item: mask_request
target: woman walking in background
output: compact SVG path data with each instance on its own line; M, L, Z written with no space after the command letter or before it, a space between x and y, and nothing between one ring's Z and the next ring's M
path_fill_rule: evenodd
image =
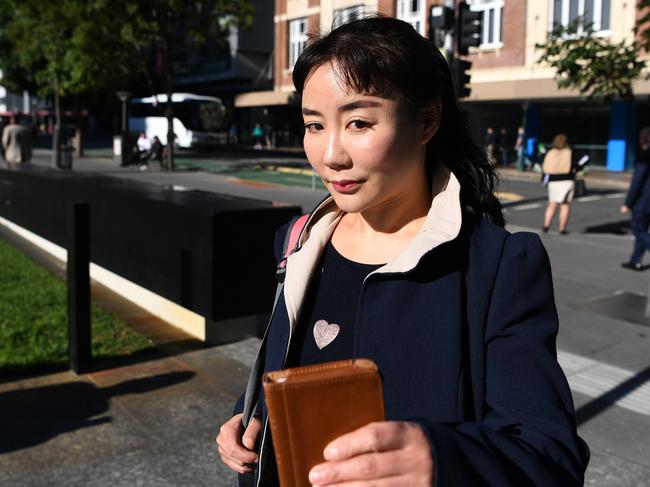
M543 230L546 233L549 229L558 206L560 207L559 226L559 230L560 234L564 235L568 233L567 229L575 187L575 170L572 163L572 151L568 147L566 134L557 134L553 141L552 148L545 156L543 166L543 172L548 183L548 205L545 214Z

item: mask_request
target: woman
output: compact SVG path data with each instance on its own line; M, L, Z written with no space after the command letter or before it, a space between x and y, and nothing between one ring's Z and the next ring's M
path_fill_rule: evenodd
M535 234L508 234L494 189L495 175L484 153L472 140L455 103L449 68L440 53L406 23L392 18L368 18L351 22L309 43L293 69L294 85L302 97L305 154L331 194L310 216L298 250L287 259L284 289L270 323L266 343L265 370L354 357L373 358L383 376L387 421L368 425L335 440L324 451L325 462L311 469L310 482L315 485L528 485L581 485L589 453L577 435L570 391L555 358L556 315L548 259ZM275 485L272 445L266 432L266 411L262 399L258 405L259 418L242 428L240 399L233 417L221 427L217 440L222 461L238 473L257 471L258 485ZM333 340L323 344L317 332L322 325L339 326Z
M559 230L560 234L564 235L568 234L567 227L571 209L571 205L575 189L575 177L576 173L572 163L572 151L568 148L567 141L567 136L564 134L559 134L554 137L552 148L545 156L542 170L548 183L548 196L549 202L546 210L543 229L544 233L548 232L557 208L559 204L560 209L559 224Z

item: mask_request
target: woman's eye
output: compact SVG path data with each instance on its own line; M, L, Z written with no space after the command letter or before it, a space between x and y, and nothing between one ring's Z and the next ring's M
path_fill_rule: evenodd
M349 126L352 128L357 130L361 130L368 127L369 123L365 121L361 120L354 120L350 122Z
M314 132L322 129L323 128L321 124L313 122L314 123L309 123L305 124L305 129L310 132Z

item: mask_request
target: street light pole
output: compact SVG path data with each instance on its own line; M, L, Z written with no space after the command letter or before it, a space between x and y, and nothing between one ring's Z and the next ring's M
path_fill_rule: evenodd
M121 164L126 165L127 161L126 146L126 142L128 130L127 109L127 102L131 95L130 91L119 91L115 93L120 100L122 104L122 113L121 136Z

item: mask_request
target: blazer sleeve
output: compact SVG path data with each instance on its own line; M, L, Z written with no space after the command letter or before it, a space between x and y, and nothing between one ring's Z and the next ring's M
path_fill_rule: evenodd
M645 162L638 162L635 166L632 179L625 202L625 206L629 208L633 208L639 198L640 195L645 182L648 176L649 164Z
M485 331L485 416L482 422L466 422L454 424L426 423L422 424L430 439L436 472L435 486L475 485L513 486L536 485L582 485L589 455L587 446L577 435L572 397L565 377L557 361L555 340L558 329L558 319L554 301L549 259L537 235L521 233L509 236L506 240L490 302Z

